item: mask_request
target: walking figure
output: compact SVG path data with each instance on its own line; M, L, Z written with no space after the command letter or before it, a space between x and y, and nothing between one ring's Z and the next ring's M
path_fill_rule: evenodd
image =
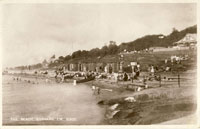
M97 87L97 92L98 96L100 93L100 89L101 88Z

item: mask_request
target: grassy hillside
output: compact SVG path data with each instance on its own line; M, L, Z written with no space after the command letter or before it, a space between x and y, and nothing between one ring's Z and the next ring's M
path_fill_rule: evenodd
M79 57L85 58L89 58L87 57L93 58L98 57L102 57L110 55L115 55L125 50L130 51L137 50L141 50L152 47L168 47L173 45L173 43L178 41L184 37L187 33L197 33L197 26L195 25L196 26L189 27L181 31L179 31L175 29L173 29L172 33L166 36L161 34L157 35L147 35L143 37L137 39L133 41L125 43L121 43L118 47L114 41L110 41L110 44L107 46L103 46L100 50L99 48L95 48L89 51L84 51L86 50L80 51L80 50L73 53L71 57L69 57L69 55L64 58L65 61L67 61L70 59L76 60L74 59L77 58L81 58ZM162 36L162 38L159 37Z
M165 34L163 38L158 38L163 34L155 35L148 35L137 39L133 41L121 44L119 47L121 47L125 48L129 51L136 50L140 50L151 47L165 47L172 46L174 42L176 42L183 38L187 33L197 33L197 26L195 25L196 26L192 26L185 29L181 31L179 31L175 29L173 30L171 34L165 36Z

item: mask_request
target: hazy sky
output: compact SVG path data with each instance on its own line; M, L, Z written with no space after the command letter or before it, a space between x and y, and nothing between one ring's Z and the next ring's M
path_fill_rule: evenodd
M83 4L3 4L3 42L2 46L3 50L3 66L13 67L11 66L32 64L41 62L43 59L51 57L54 53L57 57L61 55L65 56L79 49L84 50L89 50L96 47L101 47L111 40L115 41L118 43L132 41L147 34L163 34L167 35L171 32L173 27L181 30L187 27L197 24L196 15L196 4L129 4Z

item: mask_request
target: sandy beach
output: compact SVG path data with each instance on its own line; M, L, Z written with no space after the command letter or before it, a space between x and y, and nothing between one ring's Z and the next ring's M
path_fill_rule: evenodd
M189 71L181 73L181 76L187 78L187 79L181 81L181 87L178 87L177 82L162 82L162 87L158 87L158 82L149 82L150 87L141 91L137 92L126 90L126 86L132 82L127 82L115 83L111 81L107 80L98 80L93 82L89 82L88 85L93 85L103 88L112 89L112 92L102 90L101 94L98 97L99 104L105 107L107 113L109 113L109 107L110 107L116 104L119 104L115 111L119 111L111 118L105 118L104 121L107 124L120 124L124 125L131 124L145 125L150 124L159 124L168 121L172 120L177 119L176 121L169 122L169 124L190 124L195 123L195 121L181 122L183 123L177 121L186 121L188 115L195 116L197 104L196 103L196 81L195 83L196 75L196 70L189 70ZM134 97L136 101L134 102L128 102L124 100L128 97Z

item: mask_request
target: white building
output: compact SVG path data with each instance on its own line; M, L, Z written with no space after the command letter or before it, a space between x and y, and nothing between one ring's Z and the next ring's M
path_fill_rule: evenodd
M187 34L185 34L187 35L180 40L174 43L174 45L179 46L196 46L197 42L197 34L193 34L189 33Z

